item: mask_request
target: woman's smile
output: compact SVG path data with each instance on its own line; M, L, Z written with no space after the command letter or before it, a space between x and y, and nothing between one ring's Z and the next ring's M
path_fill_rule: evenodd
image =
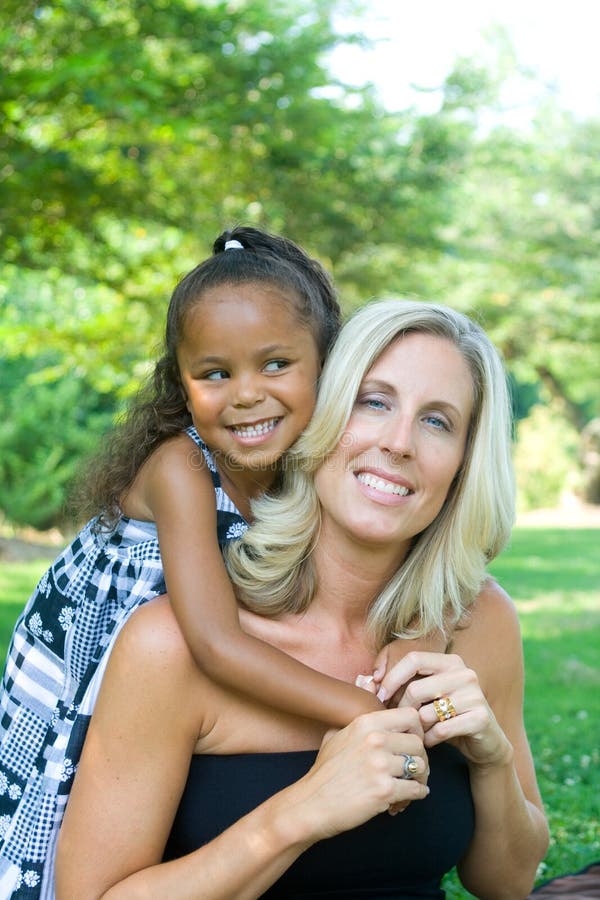
M364 485L370 496L379 501L383 500L385 502L386 498L405 497L414 492L404 480L400 480L386 473L377 471L368 471L362 470L356 473L356 477L360 484ZM380 498L378 494L384 495Z
M473 401L473 390L471 373L462 355L449 339L422 333L410 333L396 339L382 354L363 380L350 419L337 447L316 474L315 482L323 510L323 521L335 522L341 533L372 547L377 543L393 545L395 549L410 542L433 521L442 507L462 462Z

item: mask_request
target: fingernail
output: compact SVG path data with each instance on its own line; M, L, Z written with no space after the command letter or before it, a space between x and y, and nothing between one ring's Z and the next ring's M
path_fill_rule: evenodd
M373 674L373 678L376 680L380 680L382 676L382 670L378 669L375 669Z
M379 700L383 703L387 698L387 692L384 687L380 688L376 695Z

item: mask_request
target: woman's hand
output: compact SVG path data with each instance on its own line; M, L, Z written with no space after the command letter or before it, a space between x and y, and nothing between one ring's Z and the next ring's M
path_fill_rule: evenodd
M408 708L384 710L360 716L344 729L326 734L313 768L294 786L294 792L300 796L294 799L296 813L304 821L311 841L323 839L354 827L397 804L403 807L413 800L425 799L429 792L426 783L430 771L423 743L423 730L416 710ZM413 760L416 770L409 779L407 765Z
M429 748L445 741L451 741L472 764L479 766L504 765L512 760L512 747L497 721L482 691L476 672L466 667L461 657L455 654L432 653L413 651L407 654L388 671L380 686L379 696L384 702L388 698L401 709L412 708L418 712L424 732L424 746Z

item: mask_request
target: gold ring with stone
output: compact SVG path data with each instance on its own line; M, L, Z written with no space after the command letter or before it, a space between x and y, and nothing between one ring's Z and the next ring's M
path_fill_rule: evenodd
M457 713L451 698L446 696L434 700L433 704L438 720L442 722L451 718L455 717Z

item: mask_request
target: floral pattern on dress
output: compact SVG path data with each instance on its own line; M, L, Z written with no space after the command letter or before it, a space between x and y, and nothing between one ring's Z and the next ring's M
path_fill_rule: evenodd
M240 537L244 534L248 527L247 523L241 522L235 522L231 525L229 527L226 533L226 540L232 540Z
M58 622L61 628L66 632L72 623L74 614L74 608L69 606L64 606L61 610L58 616Z
M68 781L74 774L76 770L76 767L73 763L71 759L65 758L63 762L63 767L61 777L61 781L64 782Z

